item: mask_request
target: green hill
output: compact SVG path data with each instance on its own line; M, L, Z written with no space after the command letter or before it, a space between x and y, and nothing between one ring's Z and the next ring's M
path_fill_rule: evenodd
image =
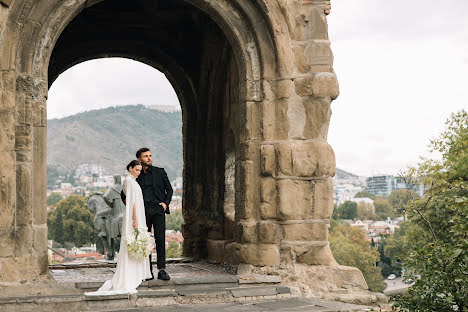
M141 104L134 106L122 106L90 111L59 119L48 120L47 144L47 159L48 171L57 169L62 172L69 171L75 166L81 164L100 164L112 174L122 173L130 160L135 159L135 151L144 146L151 149L153 156L153 164L165 168L171 180L182 175L183 162L182 157L182 127L181 112L167 113L147 108Z
M357 177L357 175L351 173L341 169L337 168L336 169L336 177L340 179L355 177Z

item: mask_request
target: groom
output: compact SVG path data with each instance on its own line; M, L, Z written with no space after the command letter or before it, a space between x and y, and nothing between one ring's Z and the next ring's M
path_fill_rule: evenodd
M142 147L136 153L136 157L142 166L142 171L136 180L140 186L143 194L147 227L150 232L152 228L154 229L157 257L157 267L159 271L157 278L163 280L169 280L170 276L165 272L165 214L169 214L169 204L172 198L173 190L164 169L158 167L152 166L152 156L151 152L147 147ZM152 278L148 280L154 279L151 253L149 259Z

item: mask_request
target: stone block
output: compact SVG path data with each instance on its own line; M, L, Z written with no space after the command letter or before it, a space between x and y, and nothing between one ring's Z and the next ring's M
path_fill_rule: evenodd
M30 126L26 126L22 125L23 126L16 126L15 131L15 150L31 150L32 148L32 130Z
M333 211L334 203L334 187L332 178L329 178L323 181L316 181L313 185L313 193L314 203L312 215L312 219L330 219Z
M292 167L292 147L291 143L287 142L280 142L276 147L276 155L278 162L278 175L285 175L290 176L293 174Z
M256 142L250 141L245 141L240 143L240 158L241 160L245 160L256 161L258 158L259 150L258 145Z
M4 89L0 89L0 100L1 98L0 109L2 111L11 111L15 109L16 102L15 101L15 94L11 91Z
M270 266L275 267L279 265L280 263L280 252L278 246L275 244L260 244L256 246L258 247L257 251L257 261L256 265L261 266Z
M235 298L241 297L262 296L266 296L277 295L277 291L276 286L271 286L267 287L244 287L234 288L230 290L232 294Z
M300 78L296 78L294 81L296 94L300 96L308 96L313 95L312 84L313 86L313 81L314 77L313 76L309 76L309 77Z
M32 160L32 150L19 150L17 151L16 152L16 160L19 162L31 162Z
M334 258L329 246L328 245L324 246L312 246L308 247L306 252L296 257L297 262L312 265L335 265L337 264Z
M16 164L16 183L17 205L17 217L16 221L17 225L30 225L32 221L32 174L31 169L28 165L24 164Z
M241 161L239 165L239 172L238 181L239 189L237 190L238 196L236 202L236 213L239 215L235 218L242 219L256 219L259 201L258 194L258 188L254 186L256 186L258 182L258 174L255 173L254 168L255 164L251 161Z
M258 224L258 240L260 243L267 244L274 244L276 241L277 228L277 224L271 223L263 223L263 222Z
M261 182L260 188L261 192L261 202L270 203L268 204L275 205L276 201L276 182L274 178L261 178L260 182Z
M33 226L33 243L32 245L35 252L35 253L40 254L46 252L47 252L47 235L48 231L46 225L41 225L43 226Z
M326 21L323 13L318 7L312 6L302 6L300 11L295 17L294 38L298 41L304 41L312 39L321 39L325 40L328 39L328 33Z
M33 121L33 126L40 127L45 127L46 125L47 120L46 107L46 103L43 101L33 101L32 104L32 110L33 118L32 123Z
M218 263L222 263L226 262L226 254L225 250L226 242L225 240L214 240L208 239L206 240L207 248L207 257L209 261L212 261Z
M47 224L47 205L46 200L47 186L45 178L47 174L46 163L46 127L34 127L33 134L34 158L32 163L33 173L33 220L34 224Z
M289 134L291 125L288 113L289 113L289 105L290 99L280 99L275 102L275 135L274 140L285 140L289 138Z
M257 225L257 221L241 221L237 223L237 228L236 239L237 241L243 243L256 243L258 234L257 233L258 229Z
M307 223L305 224L287 224L281 225L283 233L283 239L290 241L328 241L328 224L316 223Z
M275 149L273 145L262 145L260 150L261 160L261 171L263 175L274 175L276 170Z
M0 257L9 257L14 255L15 246L14 235L14 227L0 227Z
M278 219L283 220L303 220L307 217L311 208L312 201L311 190L311 185L310 181L291 180L281 180L277 181L279 197L279 204Z
M308 64L315 65L323 65L327 64L332 65L333 63L333 55L330 46L330 41L326 40L317 41L309 42L306 46L304 50L304 54ZM332 71L331 66L329 66L327 71ZM317 70L314 71L317 72Z
M17 96L17 123L21 125L32 125L32 107L30 98L24 95L25 94L21 94Z
M295 62L298 72L302 73L306 73L310 72L311 68L311 64L307 58L305 54L305 46L303 45L296 45L294 46L293 47L293 51L295 58Z
M330 97L335 100L339 95L339 87L337 78L335 74L326 72L324 73L316 73L313 80L312 85L312 92L315 97Z
M236 249L238 262L242 263L251 264L255 266L275 266L279 265L280 261L280 255L278 246L274 244L237 244Z
M292 95L293 84L292 80L286 79L284 80L278 80L274 85L276 97L278 99L283 99L288 98Z
M301 97L297 96L289 98L288 104L287 119L288 117L289 127L288 138L293 139L303 139L304 137L303 133L306 122L306 112Z
M15 195L16 187L15 183L14 162L12 152L0 152L0 157L2 160L2 165L0 168L0 227L8 227L13 226L14 219L15 213Z
M328 97L323 98L307 97L302 98L302 103L305 109L306 119L305 128L304 126L303 135L304 137L310 139L319 139L326 140L327 138L329 126L332 111L330 107L331 99Z
M266 141L275 139L275 126L276 112L276 108L274 102L268 101L264 100L266 101L264 101L260 103L261 109L261 118L262 132L263 140L267 140Z
M280 294L289 294L291 293L291 289L289 287L285 286L278 286L276 287L277 289L277 293Z
M260 129L259 108L257 102L247 102L244 108L240 110L240 123L243 125L241 130L240 137L240 141L254 140L259 138Z
M15 142L15 137L14 132L15 126L14 113L10 110L5 110L1 109L0 112L0 129L2 129L0 132L0 151L6 151L10 152L14 150Z
M301 177L326 176L334 176L335 172L335 155L330 145L324 141L309 141L295 144L292 150L292 155L293 171L294 175Z
M16 229L16 236L15 255L17 256L30 255L32 251L33 239L33 233L32 228L29 224L25 226L17 226Z
M269 203L261 203L260 206L260 215L261 219L265 220L268 219L276 219L277 216L276 205L273 205Z

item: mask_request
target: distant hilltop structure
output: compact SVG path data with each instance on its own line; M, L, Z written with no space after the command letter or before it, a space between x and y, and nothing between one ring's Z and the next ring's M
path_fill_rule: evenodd
M181 110L179 105L148 105L147 108L150 109L158 110L159 111L169 113L177 112Z

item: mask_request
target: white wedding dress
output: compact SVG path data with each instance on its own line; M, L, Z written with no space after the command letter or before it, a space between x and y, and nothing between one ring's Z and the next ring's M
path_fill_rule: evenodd
M126 207L122 225L120 249L117 259L117 264L115 273L113 277L105 282L97 291L84 293L88 296L96 296L122 294L131 294L137 292L136 288L140 285L143 280L151 277L149 258L142 260L129 256L126 241L126 237L133 232L132 216L133 212L133 203L136 207L136 214L139 228L146 228L146 221L143 198L141 189L139 185L131 174L127 173L123 183L123 189L126 196Z

